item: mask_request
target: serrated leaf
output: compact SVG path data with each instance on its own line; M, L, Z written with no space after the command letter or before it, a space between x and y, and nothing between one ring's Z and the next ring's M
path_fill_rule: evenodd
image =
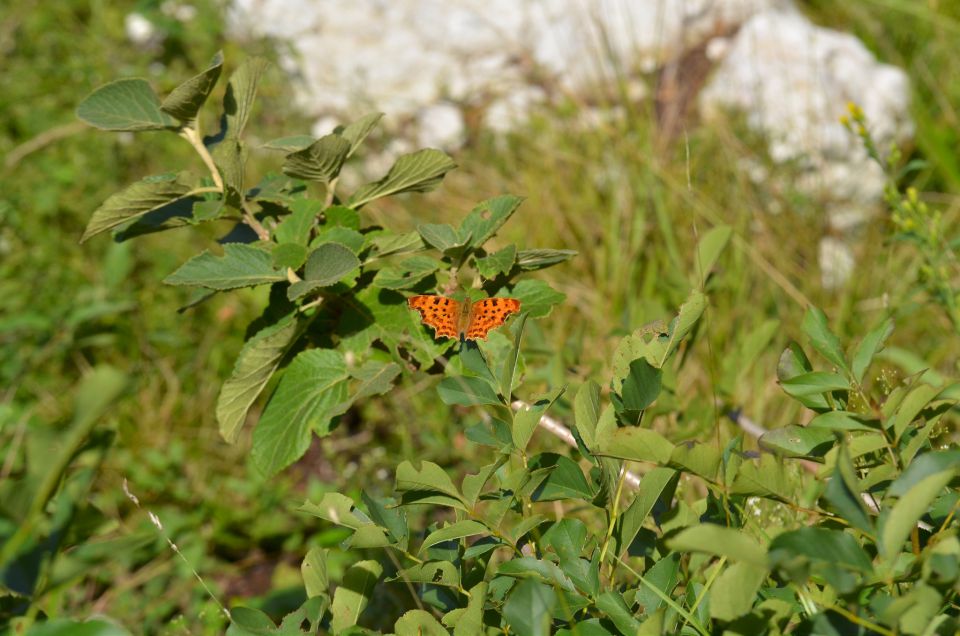
M348 199L347 206L357 209L375 199L404 192L427 192L437 188L446 173L457 166L450 157L441 151L433 149L425 149L400 157L389 170L387 175L378 181L361 187Z
M842 371L849 373L850 369L844 357L843 350L837 337L830 331L825 314L819 308L809 307L801 327L810 340L810 344L829 361Z
M231 444L236 441L250 408L274 373L285 355L296 342L303 331L309 323L308 319L289 316L274 325L264 328L247 341L237 358L231 376L222 386L217 400L216 415L221 436Z
M477 271L485 278L489 280L494 279L497 275L507 273L513 268L516 258L517 251L515 245L511 244L485 257L477 259L476 263Z
M377 125L385 114L377 112L368 114L342 128L338 128L336 132L350 143L350 147L347 156L352 156L356 150Z
M330 286L340 281L349 274L360 267L360 262L351 249L338 243L323 243L315 248L308 257L304 269L303 280L293 283L288 290L288 296L289 300L295 300L317 289Z
M272 475L289 465L307 451L313 432L322 437L330 432L332 418L346 411L342 404L350 405L347 400L350 375L341 353L333 350L311 349L300 353L285 371L254 431L251 454L255 464L265 475Z
M478 248L491 238L513 214L522 202L524 198L511 195L503 195L480 202L465 218L457 231L461 242L469 245L473 248Z
M521 281L514 286L508 295L521 301L523 311L533 318L542 318L549 315L554 306L566 300L566 295L553 289L544 281L530 279Z
M372 241L374 254L379 258L422 250L425 246L418 232L413 231L403 234L396 234L389 232L385 232L376 236Z
M274 239L280 243L293 243L306 246L309 240L311 231L317 222L317 218L323 207L323 202L315 199L297 199L289 205L291 213L283 218L274 230Z
M243 202L244 180L244 169L246 158L246 154L243 144L237 137L227 137L213 147L212 155L216 167L223 180L226 200L233 208L240 208Z
M276 269L281 270L289 268L295 270L300 268L306 259L307 255L307 247L294 243L280 243L272 249L273 265Z
M520 250L517 255L516 264L519 269L526 271L532 271L546 268L571 259L579 253L575 250L541 249L531 249L527 250Z
M158 210L187 196L191 190L190 186L181 180L189 175L164 175L148 177L128 186L119 192L111 196L94 212L80 240L82 243L95 235L135 220L150 212Z
M417 227L418 232L425 243L445 253L461 247L464 245L456 231L453 227L447 224L422 224Z
M222 136L240 138L248 120L262 75L269 66L269 62L263 58L251 57L246 60L230 77L223 100L223 109L226 120L225 128L222 132Z
M224 256L217 256L206 251L190 259L163 281L167 284L205 287L209 289L222 290L253 286L286 280L284 273L274 268L270 252L249 245L238 243L228 243L223 246Z
M396 636L449 636L449 633L433 615L425 610L416 609L407 611L401 617L395 624L394 629Z
M296 178L327 183L338 176L350 150L350 142L336 134L323 136L305 149L287 155L282 169L285 174Z
M331 627L335 633L340 632L356 624L360 615L370 602L373 590L383 571L382 567L377 561L367 560L353 564L345 573L342 584L336 589L331 607Z
M418 255L406 259L394 266L389 266L379 270L373 280L373 284L388 289L409 289L438 270L443 264L436 259L425 255Z
M160 107L164 111L183 121L190 121L196 118L197 114L209 96L220 76L223 65L223 51L218 51L214 56L206 69L178 86L164 99Z
M307 135L292 135L271 140L263 144L263 148L291 153L303 150L313 144L317 140L313 136Z
M130 78L115 81L100 87L87 96L77 107L76 114L83 122L102 130L119 131L175 130L181 128L181 122L162 110L159 99L147 81L139 78Z

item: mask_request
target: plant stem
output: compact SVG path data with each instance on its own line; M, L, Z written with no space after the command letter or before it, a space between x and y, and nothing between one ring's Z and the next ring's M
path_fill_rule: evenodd
M224 184L221 176L210 153L204 144L200 135L199 128L189 127L189 126L182 129L179 134L191 144L209 170L217 190L222 193L224 190Z
M242 201L242 208L244 221L257 235L260 240L266 241L270 241L270 233L256 218L251 210L247 201Z
M602 564L604 560L611 540L619 510L619 502L626 474L626 463L624 462L619 472L617 487L614 497L613 505L607 530L601 550L600 555L600 563Z

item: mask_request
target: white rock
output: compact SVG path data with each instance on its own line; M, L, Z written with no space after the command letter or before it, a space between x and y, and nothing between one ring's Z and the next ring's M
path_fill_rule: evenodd
M769 138L769 154L775 162L794 161L807 171L797 183L798 188L827 200L852 201L865 205L878 201L885 181L881 169L868 159L858 138L848 132L840 122L850 101L859 105L865 113L876 141L882 149L913 134L909 111L909 89L907 75L897 68L879 63L860 41L852 36L816 26L792 8L759 12L744 23L699 98L701 111L708 120L731 108L745 114L748 125Z
M851 246L845 241L833 236L827 236L822 238L819 244L819 250L818 259L821 272L821 283L825 289L835 289L845 284L852 274L855 266L855 260Z

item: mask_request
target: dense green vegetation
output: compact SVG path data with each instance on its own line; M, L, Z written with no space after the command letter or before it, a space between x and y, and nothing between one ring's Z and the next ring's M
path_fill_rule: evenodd
M389 139L378 118L361 112L339 132L320 140L302 137L309 125L288 109L287 88L265 44L225 42L218 8L201 3L190 21L178 21L153 2L140 6L165 36L152 47L132 47L122 36L125 9L71 0L42 8L0 8L0 53L7 82L0 100L0 293L0 626L17 634L173 634L370 633L652 634L667 633L949 634L958 631L960 570L955 413L958 337L956 238L960 64L954 53L960 6L889 2L807 3L815 19L860 34L880 57L908 69L915 88L916 147L876 153L891 177L886 204L859 239L857 274L844 289L822 290L815 252L825 224L817 200L752 184L735 169L745 152L763 162L763 152L738 125L691 129L682 143L663 144L648 103L621 104L628 114L589 130L578 124L576 102L536 114L529 127L502 140L481 134L453 160L434 150L399 159L385 180L362 167ZM461 297L513 296L525 310L479 345L435 341L403 302L414 293L457 292ZM575 432L574 446L536 425L544 413ZM870 145L869 126L853 109L849 128ZM216 242L229 232L243 240L225 248ZM204 147L200 138L220 130L222 140ZM142 76L150 83L107 83Z

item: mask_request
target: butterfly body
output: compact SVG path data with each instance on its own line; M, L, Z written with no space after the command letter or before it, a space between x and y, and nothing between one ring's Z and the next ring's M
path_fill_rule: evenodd
M499 297L482 299L474 302L460 302L454 299L437 295L419 295L408 298L408 307L419 311L423 323L433 328L437 338L446 337L464 340L485 340L490 331L502 325L508 317L520 310L520 300Z

